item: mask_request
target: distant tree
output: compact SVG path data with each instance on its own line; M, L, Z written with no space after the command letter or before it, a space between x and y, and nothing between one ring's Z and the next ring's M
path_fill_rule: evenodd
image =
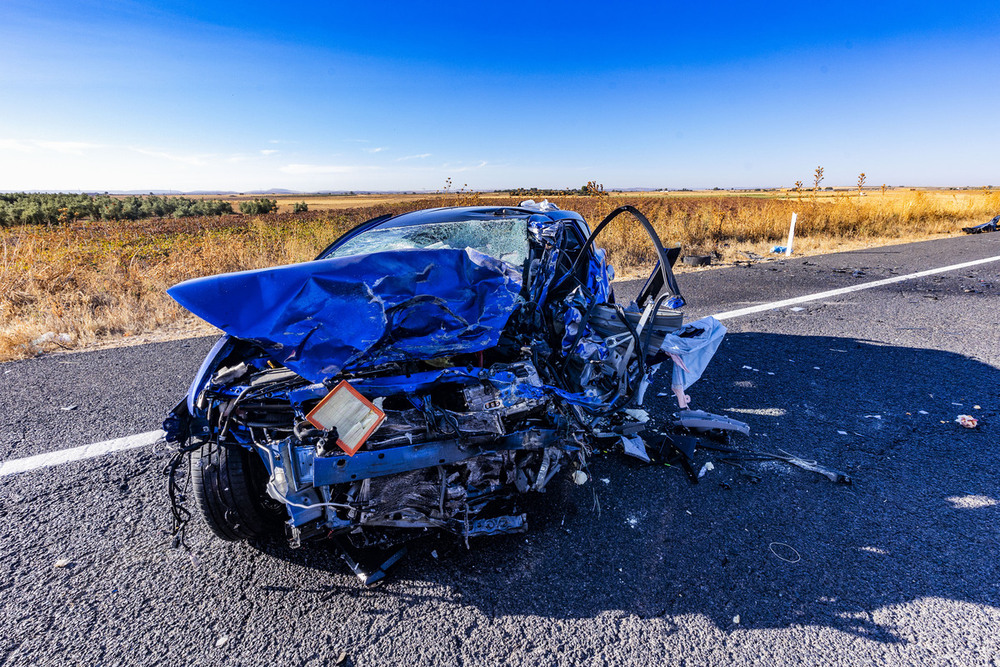
M239 206L240 212L249 215L259 215L271 213L277 211L277 201L273 199L261 198L254 198L256 199L240 202Z
M308 212L308 204L304 201L294 203L293 208L293 213L297 214L298 213Z

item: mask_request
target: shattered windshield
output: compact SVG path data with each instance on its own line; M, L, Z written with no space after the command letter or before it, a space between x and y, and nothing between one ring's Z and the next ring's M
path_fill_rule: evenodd
M412 249L458 249L471 248L520 268L528 255L527 220L519 218L502 218L494 220L472 220L372 229L349 240L329 254L329 258L386 251Z

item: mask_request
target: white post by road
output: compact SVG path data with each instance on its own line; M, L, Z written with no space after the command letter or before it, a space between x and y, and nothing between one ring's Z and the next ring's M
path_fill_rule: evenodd
M795 226L797 217L797 213L793 213L792 216L788 238L785 255L789 257L792 253Z

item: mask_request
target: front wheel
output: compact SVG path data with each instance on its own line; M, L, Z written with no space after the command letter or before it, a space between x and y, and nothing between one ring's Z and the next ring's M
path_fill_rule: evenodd
M268 474L263 462L257 454L237 445L227 445L209 441L191 454L191 473L196 502L212 532L220 538L230 541L267 538L278 532L287 516L284 506L266 494Z

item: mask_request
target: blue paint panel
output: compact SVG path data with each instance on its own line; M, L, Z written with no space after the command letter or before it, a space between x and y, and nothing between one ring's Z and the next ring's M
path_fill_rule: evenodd
M274 360L313 382L321 382L345 368L368 366L407 359L424 359L487 349L496 345L500 333L517 303L521 277L509 265L471 249L403 250L321 260L273 268L218 275L186 281L168 289L169 294L188 310L233 336L257 342Z

